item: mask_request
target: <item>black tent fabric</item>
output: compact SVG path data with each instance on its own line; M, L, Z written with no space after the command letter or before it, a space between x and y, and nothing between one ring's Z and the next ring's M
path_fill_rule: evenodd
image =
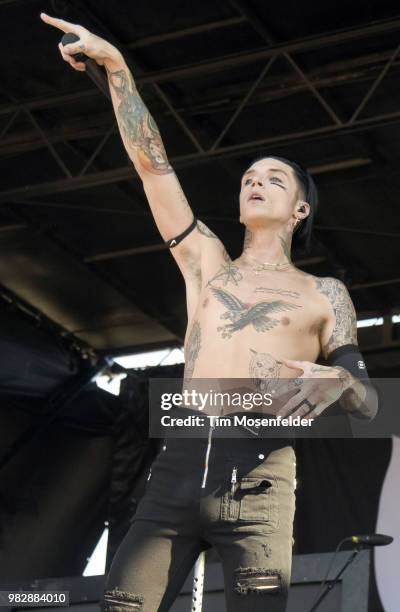
M87 561L104 528L108 510L111 459L113 451L112 425L113 413L117 412L118 399L98 390L89 389L81 394L68 409L67 415L62 413L19 450L3 468L0 472L0 572L1 580L19 581L35 578L81 575L86 565ZM24 405L20 399L11 403L3 401L1 414L0 445L3 450L10 441L37 420L37 415L31 406L24 410Z
M58 334L40 325L34 326L31 321L22 316L5 308L0 299L0 353L1 359L0 382L0 396L4 394L29 397L30 398L45 398L59 386L75 376L79 371L82 365L80 356L76 353L67 349L67 345Z
M391 455L392 443L391 439L335 439L313 440L302 439L296 441L297 471L297 481L295 527L295 552L299 554L334 551L342 538L353 535L374 533L376 528L381 490ZM374 569L372 565L370 587L369 612L384 612L377 591Z
M160 439L148 438L148 420L149 379L153 377L158 378L181 378L183 373L183 367L180 363L176 365L155 367L135 371L122 381L121 390L121 404L118 416L114 423L114 434L115 444L112 468L112 479L110 495L109 518L110 528L106 568L109 568L117 548L124 535L128 530L138 502L143 495L148 471L160 445Z

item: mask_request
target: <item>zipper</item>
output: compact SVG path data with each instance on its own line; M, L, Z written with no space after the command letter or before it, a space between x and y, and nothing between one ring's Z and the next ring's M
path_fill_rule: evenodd
M215 425L211 423L208 436L208 442L205 459L203 478L201 488L205 488L206 484L207 477L208 471L209 456L211 448L212 431L214 430Z
M237 467L233 467L231 478L231 497L233 498L235 492L235 488L237 481L237 473L238 469Z

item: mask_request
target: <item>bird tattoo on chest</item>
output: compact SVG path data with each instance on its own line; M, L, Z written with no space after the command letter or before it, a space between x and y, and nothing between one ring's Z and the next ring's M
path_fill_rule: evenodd
M221 333L223 338L230 338L234 332L238 331L250 325L258 332L264 332L269 330L279 324L280 320L271 316L273 313L297 309L302 307L300 306L280 299L269 301L262 300L252 304L244 302L228 291L219 287L211 286L211 290L213 294L226 309L226 312L220 315L221 319L232 321L216 328Z

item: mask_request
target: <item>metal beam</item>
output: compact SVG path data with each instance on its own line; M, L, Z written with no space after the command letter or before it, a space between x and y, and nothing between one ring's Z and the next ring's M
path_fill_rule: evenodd
M6 123L1 131L0 136L0 140L3 138L14 122L18 116L20 111L18 108L12 115L6 122Z
M390 54L386 54L374 54L354 60L327 65L324 71L319 71L314 73L312 77L316 87L322 87L334 86L338 81L341 83L360 82L360 72L356 69L368 67L368 64L390 60ZM107 129L110 119L111 109L109 113L101 113L89 119L85 118L85 122L69 126L66 124L56 129L46 129L46 136L49 142L54 143L72 140L102 137ZM42 138L36 136L35 132L23 132L7 136L0 145L0 155L13 155L42 148L44 144ZM253 94L252 98L246 100L246 104L262 104L277 98L281 99L286 96L296 94L306 88L296 80L291 86L290 80L286 79L286 87L282 88L281 84L277 89L269 80L263 92ZM179 109L180 114L197 113L202 112L201 107L186 107ZM51 104L62 104L63 98L48 98L43 100L43 108ZM37 100L29 101L24 101L24 107L37 108ZM348 70L347 75L343 72L339 75L335 74L330 77L326 77L324 72L328 74L338 70ZM205 99L204 104L204 113L210 114L210 105ZM223 105L224 110L235 109L234 103ZM67 102L74 102L74 94L66 96ZM230 98L236 95L234 91L228 91L226 96ZM365 78L371 79L371 72L369 71ZM248 98L248 92L239 94ZM111 131L117 133L117 127ZM76 100L80 96L76 94ZM225 95L222 91L220 95Z
M391 279L385 279L378 281L371 281L360 283L356 283L352 285L349 286L352 291L357 290L368 288L393 285L400 283L400 278L393 278Z
M340 125L342 122L334 111L315 87L309 77L304 72L293 58L289 52L284 52L283 56L296 73L303 80L307 87L332 119L335 124ZM241 0L230 0L230 4L241 14L248 19L249 22L265 41L270 45L276 44L276 42L267 29L265 25L258 16L255 11Z
M229 18L228 19L218 20L204 24L194 26L171 32L149 36L137 40L124 45L124 48L133 50L147 46L170 41L201 34L207 32L217 29L222 29L242 24L246 22L245 18L240 16Z
M89 265L71 249L64 244L64 242L52 235L48 231L44 231L40 225L35 223L20 211L13 210L14 215L18 217L30 227L34 231L39 233L43 246L55 246L63 251L72 259L91 272L95 277L99 278L108 285L127 299L132 305L132 307L145 311L148 316L153 319L172 333L176 335L176 332L168 327L168 318L162 315L157 310L157 306L142 294L132 287L127 290L127 287L117 280L114 276Z
M12 204L19 204L26 206L41 208L41 207L55 209L63 209L72 212L77 211L78 213L83 212L89 212L97 216L100 214L124 215L136 217L152 217L150 210L125 209L104 207L78 205L71 203L72 204L48 201L42 201L34 200L32 201L21 198L14 198ZM4 232L9 227L11 230L14 226L10 224L10 226L4 226ZM15 230L23 226L15 225ZM0 225L0 232L3 231Z
M221 160L255 152L271 144L278 147L288 146L300 140L304 142L329 137L335 134L346 134L367 131L386 125L400 122L400 111L360 119L349 126L347 124L343 126L331 125L325 127L291 133L270 138L266 138L218 148L212 151L194 153L170 158L171 162L177 169L201 163L206 163L213 159ZM128 166L86 175L8 189L0 192L0 202L10 201L14 198L25 197L34 197L56 193L71 191L84 188L137 178L136 174L132 166Z
M156 244L148 245L126 249L113 251L102 253L92 256L87 257L84 259L85 263L91 263L114 259L121 258L129 256L138 255L164 250L166 250L169 248L163 243L158 243Z
M165 93L160 87L157 83L153 83L153 87L157 94L163 101L177 122L181 127L192 143L197 151L201 153L205 151L202 146L196 137L188 127L186 123L181 116L174 107L168 97Z
M145 254L157 251L166 250L169 248L163 243L158 243L156 244L148 245L126 249L106 252L84 258L85 263L90 263L104 261ZM294 261L298 265L302 265L306 266L319 264L325 261L325 257L311 257ZM238 224L238 220L233 220ZM207 220L206 216L202 217Z
M241 101L221 132L215 141L210 148L210 150L215 150L222 140L241 112L245 107L249 101L255 91L263 80L267 73L268 73L276 58L276 56L270 59L261 72Z
M42 128L39 123L30 110L26 109L23 109L25 113L36 130L41 138L43 142L58 165L66 176L67 177L71 178L72 176L71 172L57 152L54 146L47 137L45 132Z
M166 94L157 83L153 82L153 88L157 95L167 107L179 125L188 137L198 152L202 152L203 148L184 120L174 107ZM89 9L86 3L78 1L78 8L96 27L101 29L107 39L118 47L121 47L121 43L115 35L101 19ZM146 71L147 67L142 64L144 63L137 58L139 57L134 57L135 69L135 74ZM136 80L135 76L135 84L137 85Z
M388 52L374 53L359 57L330 63L325 65L320 69L314 70L310 75L316 87L327 87L334 86L338 83L355 82L360 80L360 74L354 71L389 60L392 52ZM39 98L30 98L19 101L17 105L13 104L6 104L0 105L0 115L9 114L20 109L19 104L32 111L55 107L70 104L76 101L85 101L91 98L96 98L103 94L97 89L84 89L76 92L66 93L56 96L46 96ZM289 76L285 75L286 88L282 89L282 82L270 78L265 94L268 93L267 100L294 94L304 90L306 86ZM180 113L200 112L201 108L197 107L182 107L178 109ZM330 73L340 71L341 75L329 77ZM371 76L370 71L363 78L370 80ZM136 82L140 87L140 76L136 76ZM206 101L205 111L210 112L210 108ZM232 91L228 90L228 95L232 96ZM289 85L292 80L294 85ZM395 61L395 66L399 63Z
M14 4L25 4L35 2L38 0L0 0L0 8L8 6Z
M117 123L115 119L101 140L90 156L85 162L82 168L78 174L78 176L83 176L91 166L111 135L111 134L117 130Z
M370 88L352 115L348 122L350 124L354 122L366 105L367 103L381 83L384 77L392 65L398 54L400 50L400 44L393 53L383 68L381 72L375 80Z
M180 78L189 78L193 76L221 71L262 60L267 60L276 54L291 53L316 49L337 44L392 32L400 29L400 17L376 22L366 26L317 35L290 42L276 44L260 50L233 54L198 63L180 67L158 71L144 75L135 77L136 84L140 86L146 83L161 82L176 80ZM81 100L101 95L97 89L87 89L57 96L50 96L39 99L28 99L16 104L12 103L0 105L0 115L14 112L23 106L30 110L40 109L58 105L68 104L76 100ZM374 54L385 58L386 54Z
M366 26L340 30L320 35L316 35L293 41L278 43L263 49L226 55L218 58L184 66L157 71L140 77L138 82L142 84L153 82L165 82L189 78L193 78L202 74L209 74L222 71L241 66L266 60L278 54L303 52L357 40L400 30L400 19L396 18L377 22Z
M23 229L25 229L28 227L27 224L21 223L13 223L15 224L3 225L5 226L0 226L0 233L4 233L10 231L15 231Z

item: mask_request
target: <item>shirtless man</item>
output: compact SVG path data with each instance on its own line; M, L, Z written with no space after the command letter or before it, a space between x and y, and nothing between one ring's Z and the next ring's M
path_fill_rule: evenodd
M306 223L317 202L306 201L313 186L311 177L294 164L275 157L258 158L242 175L240 187L240 222L246 227L243 253L233 262L219 239L202 221L197 222L169 162L156 124L140 97L131 74L119 50L80 26L41 14L44 22L80 37L78 42L59 48L63 59L78 71L85 71L85 64L75 61L74 54L82 52L106 68L115 112L124 146L140 177L157 226L164 240L170 242L171 252L185 280L188 321L185 343L185 379L262 379L296 378L307 383L281 407L278 414L318 416L332 403L332 395L318 388L318 379L330 380L344 409L369 419L374 416L365 400L365 387L349 370L340 365L319 366L315 363L321 353L327 360L343 347L353 347L351 355L357 355L356 315L345 285L334 278L318 278L297 269L290 259L292 238L297 230L307 237ZM145 612L168 610L200 551L214 545L221 559L225 578L225 593L228 612L284 612L289 585L294 507L294 450L286 440L262 440L253 438L218 440L213 448L204 440L169 440L154 462L150 481L130 528L118 551L108 575L103 606L112 612L125 608ZM192 225L192 229L181 240L179 236Z

